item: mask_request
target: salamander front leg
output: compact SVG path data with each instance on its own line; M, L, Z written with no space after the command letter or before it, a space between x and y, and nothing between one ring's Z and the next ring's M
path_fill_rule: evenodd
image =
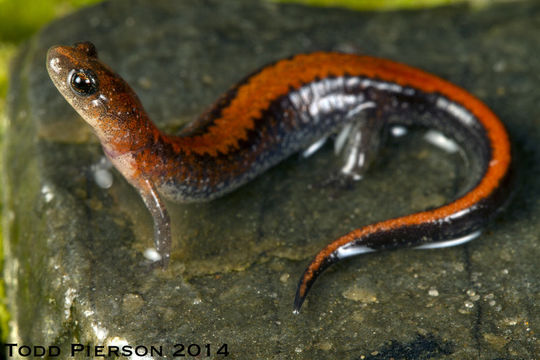
M137 188L145 204L152 216L154 224L154 241L157 252L160 254L161 258L160 262L163 268L167 267L170 259L171 245L171 231L170 218L165 205L161 199L154 184L150 180L144 179L137 182Z

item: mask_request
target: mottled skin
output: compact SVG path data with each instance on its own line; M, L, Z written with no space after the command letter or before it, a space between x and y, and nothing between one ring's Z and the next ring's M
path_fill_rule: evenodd
M362 141L353 142L359 148L350 150L348 162L363 167L364 156L370 154L368 135L377 135L386 125L397 123L432 127L451 137L465 149L480 170L470 189L454 201L438 208L381 222L355 230L331 243L315 257L300 280L295 298L295 312L299 311L310 287L320 273L330 265L341 259L368 251L429 244L458 238L469 239L475 236L504 203L509 192L511 154L507 133L497 117L480 101L465 91L437 77L399 63L366 56L322 52L297 56L273 63L248 76L225 94L205 113L176 136L165 135L152 123L136 95L126 82L98 59L94 46L88 42L76 44L72 47L58 46L50 49L47 56L47 67L51 78L60 92L79 114L94 128L106 154L114 165L139 192L154 219L155 243L164 265L168 263L170 252L170 220L160 195L174 201L206 201L230 192L288 156L339 130L348 124L358 124L354 129L362 131Z

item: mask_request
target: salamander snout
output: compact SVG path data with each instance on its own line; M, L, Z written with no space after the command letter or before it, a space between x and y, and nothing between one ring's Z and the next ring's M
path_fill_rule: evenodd
M47 59L46 61L47 69L52 78L55 73L57 77L62 71L62 55L61 57L62 50L62 46L52 46L47 52Z
M50 77L56 87L63 96L82 117L93 126L97 125L95 119L106 111L104 104L108 99L102 92L103 82L114 77L100 61L97 57L97 52L93 44L89 42L81 42L71 46L54 46L49 49L47 53L46 66ZM110 86L116 88L117 83Z

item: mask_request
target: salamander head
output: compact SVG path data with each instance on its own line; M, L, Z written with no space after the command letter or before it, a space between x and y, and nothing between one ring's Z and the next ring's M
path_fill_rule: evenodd
M122 124L132 118L135 113L143 113L144 111L138 98L126 82L98 58L96 49L91 42L83 42L70 46L55 46L49 49L47 55L47 69L50 77L59 91L70 104L96 131L99 137L103 140L103 136L109 137L123 126Z

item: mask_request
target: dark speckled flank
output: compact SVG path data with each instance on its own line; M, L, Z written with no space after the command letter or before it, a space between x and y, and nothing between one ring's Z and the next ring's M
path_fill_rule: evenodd
M218 197L239 187L292 154L304 149L309 145L324 137L337 132L346 124L365 117L365 111L353 112L367 102L376 104L378 121L387 124L419 125L438 130L457 141L466 151L475 146L478 151L467 151L471 161L481 168L480 172L485 172L491 153L484 129L476 120L470 125L435 105L442 99L454 105L459 106L438 93L427 93L411 87L403 87L383 81L347 75L339 77L330 77L316 80L277 98L253 120L254 128L246 130L246 138L239 140L236 147L229 147L226 152L219 152L215 155L182 152L175 154L172 146L168 147L164 158L178 157L172 164L182 162L183 166L175 168L176 175L170 177L170 172L163 172L156 184L162 184L162 191L177 201L202 201ZM187 130L182 131L182 136L197 136L214 125L218 118L211 115L220 115L234 97L239 86L235 86L197 121L189 125ZM250 82L248 77L243 82Z
M165 173L157 183L162 183L170 191L164 190L179 201L184 200L200 201L217 197L242 185L292 154L304 149L309 145L326 136L337 131L345 124L358 118L359 113L349 117L348 112L367 101L363 95L351 103L344 103L336 100L327 108L319 109L320 113L309 113L309 107L316 108L302 98L302 93L309 92L312 99L317 97L333 99L339 99L344 90L343 85L344 77L324 79L306 85L272 101L268 107L260 112L260 116L253 120L254 128L246 130L246 139L240 139L235 147L231 147L225 152L220 152L215 156L193 153L189 155L185 153L177 154L179 160L187 163L186 167L177 168L178 174L172 177ZM206 181L192 181L189 188L184 180L182 185L176 180L184 178L183 172L194 174L194 178L208 180ZM219 101L208 113L219 114L227 103ZM215 125L205 116L200 122L207 128ZM204 164L204 167L188 170L190 164ZM357 88L351 92L362 94L361 89ZM195 130L191 125L188 133L193 134ZM223 98L230 98L229 93ZM180 192L174 194L175 189Z

